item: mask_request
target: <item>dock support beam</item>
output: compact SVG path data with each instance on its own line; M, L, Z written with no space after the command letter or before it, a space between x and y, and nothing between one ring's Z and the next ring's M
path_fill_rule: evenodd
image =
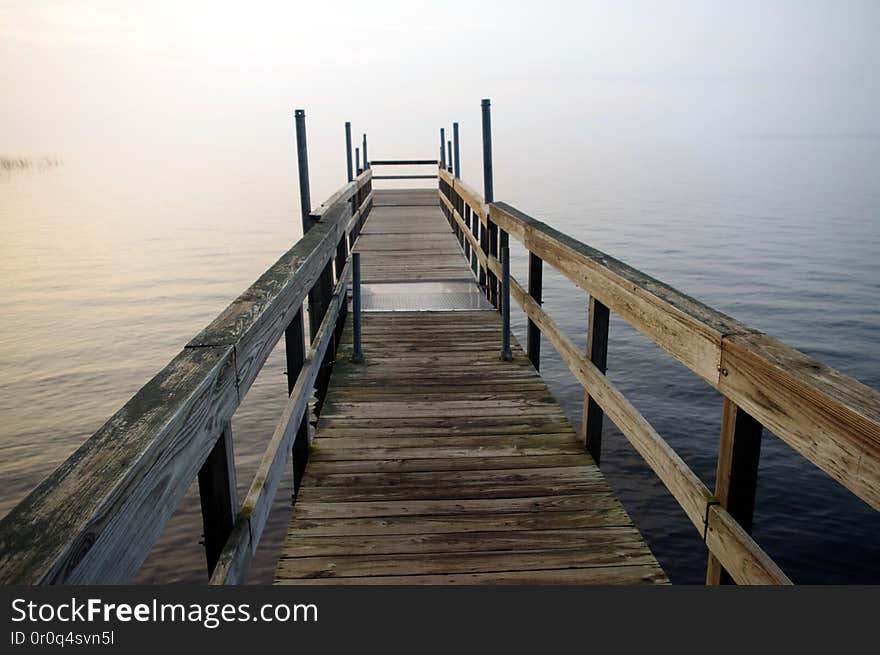
M362 170L360 160L360 149L356 147L355 149L356 167L356 174L359 176L362 172Z
M238 510L231 423L227 422L224 426L221 434L198 473L198 482L203 523L203 536L209 577L211 576L233 527Z
M452 141L448 139L447 143L448 155L448 166L447 170L449 173L453 173L453 148Z
M460 179L460 156L459 133L459 126L458 122L453 122L453 176Z
M715 494L721 506L725 508L746 532L751 533L752 528L763 425L726 397L723 401L723 413L717 470ZM732 584L735 582L710 552L708 559L706 585Z
M589 304L589 324L587 340L587 356L594 365L604 374L607 366L607 350L609 323L609 309L602 303L591 296ZM600 463L603 415L603 410L589 394L585 391L582 421L582 436L586 448L598 467Z
M351 123L347 121L345 124L346 152L347 170L347 181L350 182L354 180L353 172L352 151L351 128Z
M445 170L447 166L446 161L445 146L446 142L445 133L445 128L440 128L440 167Z
M353 303L353 334L354 348L352 358L353 363L362 363L364 359L362 348L361 321L361 283L360 260L360 253L356 252L352 254L353 260L352 305Z
M513 358L511 350L510 339L510 262L509 247L505 245L501 248L502 262L502 296L501 300L502 308L502 347L501 358L505 361L512 361Z
M529 253L528 293L539 307L542 303L542 288L543 260L533 253ZM529 318L527 328L527 350L528 356L536 371L540 370L541 333L537 325Z

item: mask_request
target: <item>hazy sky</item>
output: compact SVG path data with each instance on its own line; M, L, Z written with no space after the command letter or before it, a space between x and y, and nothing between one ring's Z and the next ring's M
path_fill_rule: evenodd
M293 107L307 109L311 151L341 157L341 122L352 119L357 133L369 129L373 157L436 154L436 127L458 118L466 135L477 135L480 97L492 97L497 139L509 143L528 134L528 141L560 149L601 142L667 140L699 142L719 136L773 133L880 133L880 1L601 2L507 2L329 1L270 3L0 0L1 154L156 158L172 152L181 157L247 156L259 160L290 152ZM463 145L473 150L476 138Z

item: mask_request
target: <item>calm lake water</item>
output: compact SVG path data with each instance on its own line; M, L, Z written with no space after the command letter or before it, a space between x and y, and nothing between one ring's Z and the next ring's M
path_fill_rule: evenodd
M196 333L300 236L293 150L284 162L175 162L165 167L73 161L51 168L0 173L0 296L0 514L5 514L91 434ZM522 168L496 153L496 196L849 374L875 388L880 387L880 184L880 139L859 135L736 137L692 153L664 146L593 154L562 148L544 153L514 152L531 163ZM768 432L764 434L754 534L787 573L798 583L880 583L880 515L837 485ZM708 485L713 486L721 413L721 396L620 320L611 320L608 374ZM682 511L620 434L606 421L602 468L674 582L702 583L706 550ZM277 349L233 421L240 495L244 494L286 398L282 348ZM194 488L141 571L140 582L203 582L200 517ZM584 340L588 298L551 269L544 269L545 307L574 339ZM541 371L576 426L581 413L582 391L545 341ZM290 480L285 481L253 575L255 581L269 581L288 514ZM314 204L340 184L341 163L312 162ZM464 178L477 188L482 185L476 157L465 158ZM512 247L514 275L525 280L525 254ZM514 327L522 341L525 321L515 314Z

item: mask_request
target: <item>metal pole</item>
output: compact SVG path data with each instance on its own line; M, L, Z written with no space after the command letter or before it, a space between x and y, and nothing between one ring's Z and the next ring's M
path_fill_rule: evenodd
M367 152L367 135L363 133L363 162L364 166L363 167L365 170L369 168L369 162Z
M354 350L352 360L355 363L362 363L364 359L361 340L361 299L360 286L361 282L360 265L360 253L355 251L352 255L353 261L353 280L352 289L353 311L353 324Z
M453 151L452 140L447 141L448 149L448 171L451 172L453 171Z
M351 135L351 122L345 122L346 151L347 169L347 181L350 182L353 180L352 144Z
M494 201L493 184L493 175L492 154L491 131L490 99L483 99L481 104L482 110L482 124L483 158L484 194L484 200L487 204Z
M512 355L510 341L510 272L509 247L505 246L502 249L502 313L503 324L502 347L501 358L505 361L512 361Z
M355 148L356 162L356 171L359 176L361 172L360 157L360 150L359 148Z
M484 200L488 205L494 201L493 171L492 156L491 129L490 99L483 99L481 103L482 113L483 168L484 186ZM488 233L488 248L487 256L499 257L498 228L491 219L491 211L485 227ZM490 300L497 309L498 307L498 285L497 278L491 271L487 271L487 292ZM507 244L502 238L502 246Z
M301 211L303 233L307 232L313 225L313 221L310 219L311 207L308 164L305 123L305 111L298 108L295 112L295 120L297 147L299 182L300 189Z
M460 178L459 134L459 124L455 121L453 124L453 135L454 157L453 162L454 178Z
M446 141L445 134L445 128L440 128L440 156L441 154L440 164L441 168L445 170L446 168L446 164L445 145Z

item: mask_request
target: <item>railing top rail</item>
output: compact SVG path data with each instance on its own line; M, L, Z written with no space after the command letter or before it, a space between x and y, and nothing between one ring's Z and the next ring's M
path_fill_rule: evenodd
M415 174L413 175L374 175L372 179L379 180L395 180L418 179L437 179L437 174Z
M485 224L489 213L489 207L485 202L483 197L460 178L455 178L452 174L447 171L440 169L438 173L441 180L453 187L468 205L479 217L481 222Z
M372 166L383 165L389 166L394 165L438 165L439 160L435 159L396 159L392 160L370 160L369 164Z
M367 168L353 180L343 186L335 192L322 204L310 212L310 216L316 220L320 220L323 215L332 208L340 203L349 201L355 193L373 178L372 171Z
M654 278L531 217L503 202L490 205L490 219L533 252L652 340L816 465L876 509L880 509L880 392L813 359L762 332L736 320Z
M0 522L0 584L76 583L91 582L115 583L129 580L140 567L170 516L186 492L226 424L241 402L284 330L329 261L350 221L351 209L346 200L371 178L369 171L331 196L319 222L188 344L182 351Z

